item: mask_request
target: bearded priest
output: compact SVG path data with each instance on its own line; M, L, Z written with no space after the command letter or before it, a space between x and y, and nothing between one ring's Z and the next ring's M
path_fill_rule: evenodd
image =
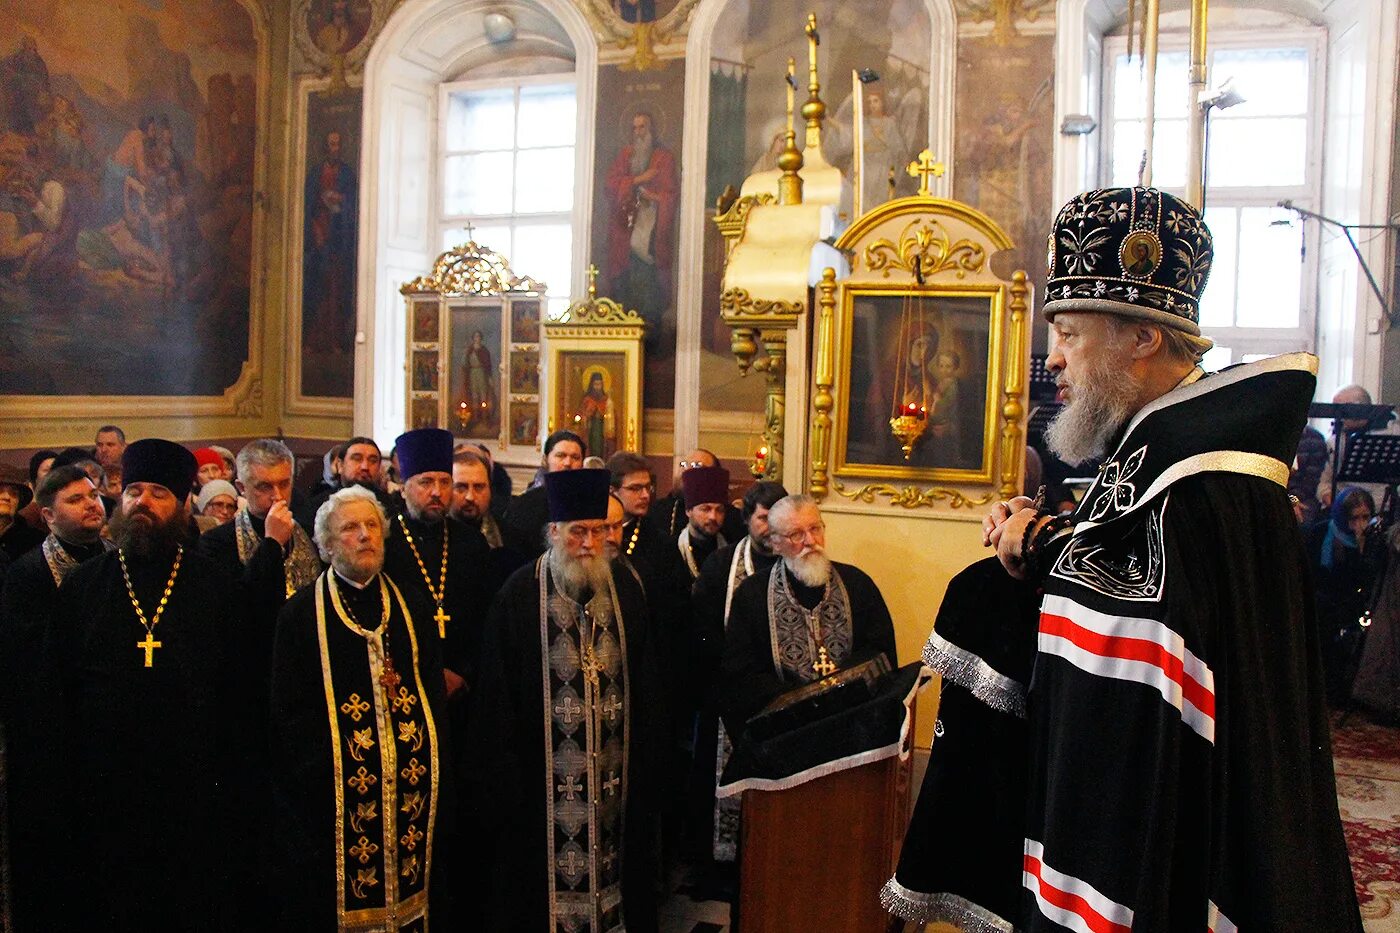
M60 586L49 637L60 724L47 748L56 758L46 773L65 774L49 805L67 818L67 880L50 909L66 912L45 925L68 930L222 929L239 927L234 886L257 858L257 838L242 839L232 820L244 816L247 779L236 766L248 750L247 722L255 710L248 684L234 684L239 641L247 625L229 598L232 582L209 560L185 546L188 524L186 500L196 472L196 458L182 446L160 438L132 442L122 454L122 495L109 530L117 550L97 555L71 571Z
M741 735L746 722L780 694L885 653L892 665L897 661L892 620L883 598L871 577L852 565L833 562L825 554L825 527L817 501L807 495L791 495L776 502L768 512L769 540L780 559L768 573L748 577L733 594L717 690L721 715L730 735Z
M430 910L443 921L438 894L429 895L439 828L444 822L446 753L440 719L444 689L439 643L429 603L406 594L382 571L387 516L371 490L353 486L335 492L316 512L315 541L330 569L288 601L279 616L273 654L271 749L276 812L275 877L283 886L278 928L400 932L427 929Z
M599 468L546 473L548 551L532 564L517 571L502 588L487 625L479 683L471 697L470 748L461 765L471 791L473 838L497 846L485 859L484 889L473 899L483 912L471 928L496 931L576 931L647 933L657 930L651 838L655 791L646 781L656 774L658 708L652 634L648 629L646 599L633 573L605 557L610 473Z

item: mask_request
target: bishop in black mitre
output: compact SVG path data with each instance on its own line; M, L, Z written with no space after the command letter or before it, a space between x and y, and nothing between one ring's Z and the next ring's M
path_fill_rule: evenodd
M238 765L247 749L248 691L235 681L245 622L230 599L231 583L212 562L184 545L188 519L185 502L196 470L195 459L183 446L159 438L132 442L123 453L123 492L110 529L117 550L96 556L70 572L59 591L49 636L59 727L51 741L48 772L66 775L51 802L68 820L64 846L69 855L62 896L51 904L63 929L206 930L238 926L239 893L234 884L258 853L256 841L239 832L246 781Z
M575 931L648 933L657 929L651 848L657 725L652 640L643 593L632 572L609 563L605 556L608 474L603 469L553 472L544 477L549 507L549 551L506 581L488 623L480 680L471 697L470 755L461 761L470 786L475 838L494 847L485 861L490 869L475 900L482 913L472 928L497 932Z
M739 736L748 720L783 692L884 654L893 666L896 661L893 623L883 598L873 580L855 566L830 561L825 552L825 528L817 502L806 495L792 495L779 501L769 510L770 540L781 559L767 574L750 577L739 586L733 597L718 684L718 705L729 734Z
M34 492L49 533L40 547L23 554L9 569L0 601L0 711L4 722L8 869L12 916L17 930L40 929L52 923L51 905L60 892L53 887L62 852L57 842L61 826L51 798L63 774L42 771L39 763L56 764L45 752L57 732L53 706L34 700L54 694L45 663L48 630L59 587L73 569L114 547L100 536L107 519L97 490L85 471L73 464L51 469Z
M444 702L439 645L429 604L408 596L382 571L387 517L372 491L353 486L334 493L317 511L316 542L331 568L287 602L278 619L273 665L271 750L276 816L274 875L280 887L279 929L402 932L427 930L430 917L448 921L441 905L446 886L435 883L440 830L451 806L445 727L439 715Z

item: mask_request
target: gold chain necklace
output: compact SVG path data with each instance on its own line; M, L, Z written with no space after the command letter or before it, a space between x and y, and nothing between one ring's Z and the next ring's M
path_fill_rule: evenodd
M144 651L144 668L153 668L153 656L155 649L162 647L162 642L154 639L154 628L159 622L166 607L179 571L183 554L183 545L177 545L176 556L169 579L152 618L148 620L137 598L125 559L124 550L118 549L119 561L130 600L138 620L146 630L146 639L137 642L138 650Z
M440 582L435 586L418 550L403 515L399 514L398 520L407 542L428 588L429 592L436 604L436 612L432 618L437 622L440 639L445 639L447 622L451 621L451 616L443 610L447 572L450 529L444 519L442 554L440 572Z

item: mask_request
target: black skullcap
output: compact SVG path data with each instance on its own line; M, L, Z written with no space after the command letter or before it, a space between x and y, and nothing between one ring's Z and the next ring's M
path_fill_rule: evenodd
M64 449L56 456L51 468L74 464L85 461L95 461L95 453L93 449L73 446Z
M405 481L418 474L428 472L439 472L451 474L453 470L454 440L452 433L442 428L420 428L403 433L396 439L394 449L397 456L401 478Z
M545 475L544 479L549 511L549 522L566 522L589 519L606 519L608 499L610 492L610 473L604 469L581 469L551 472Z
M122 490L133 483L154 483L165 487L180 500L184 500L192 487L198 464L193 454L183 446L165 439L147 438L128 444L122 456Z
M1206 285L1213 257L1212 235L1198 211L1183 200L1151 187L1095 189L1075 196L1060 210L1049 238L1047 261L1048 272L1044 313L1049 320L1062 311L1097 311L1152 321L1199 337L1199 301Z

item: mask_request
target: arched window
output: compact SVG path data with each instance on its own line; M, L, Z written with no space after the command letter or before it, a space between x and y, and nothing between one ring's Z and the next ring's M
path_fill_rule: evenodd
M547 282L552 308L560 308L579 287L587 253L597 41L582 13L568 0L433 0L402 5L389 19L366 63L359 322L354 421L355 431L389 439L404 429L406 321L399 286L428 270L438 254L461 241L471 226L471 237L505 255L516 271Z

